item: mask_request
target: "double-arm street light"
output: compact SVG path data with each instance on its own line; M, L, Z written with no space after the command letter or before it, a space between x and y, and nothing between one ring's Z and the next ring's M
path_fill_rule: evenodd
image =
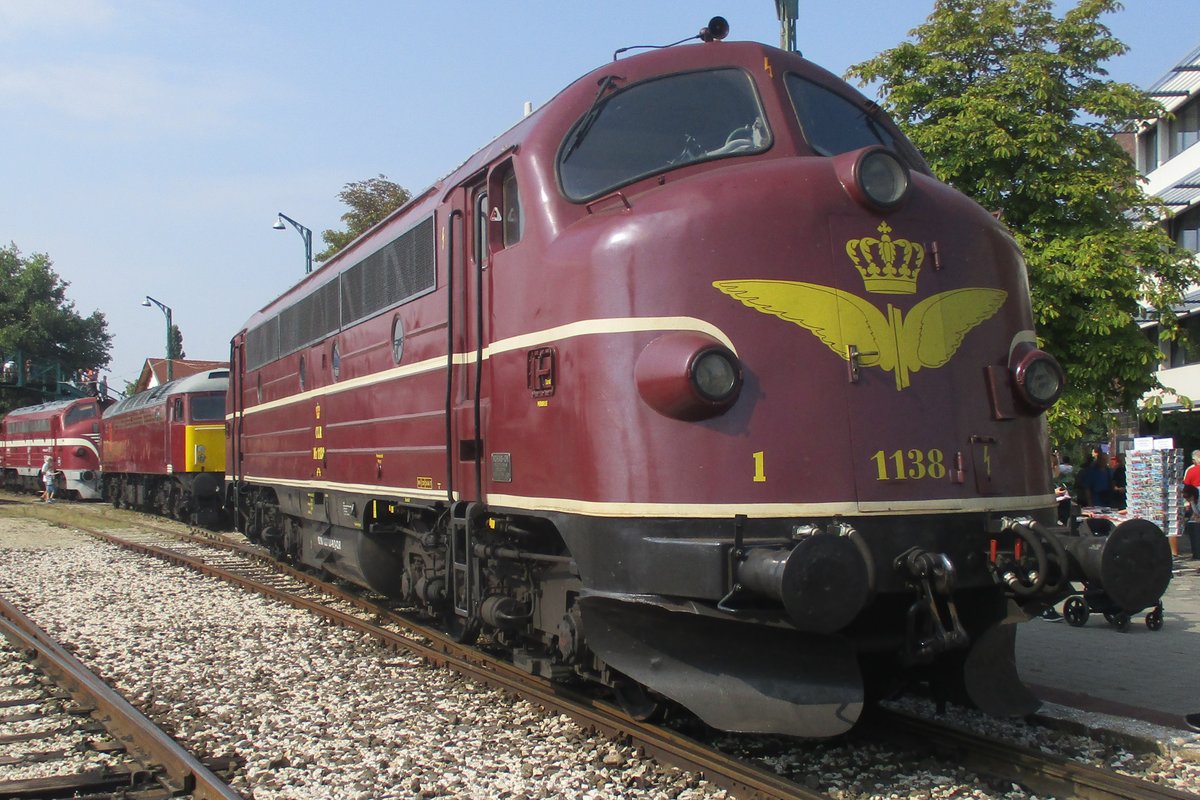
M291 225L301 235L305 245L306 273L311 273L312 269L312 231L308 228L280 212L277 215L277 219L273 227L276 230L285 230L285 222Z
M174 340L171 308L147 295L140 305L146 307L157 306L165 315L166 319L167 333L167 381L173 380L173 361L176 357L175 352L175 344Z

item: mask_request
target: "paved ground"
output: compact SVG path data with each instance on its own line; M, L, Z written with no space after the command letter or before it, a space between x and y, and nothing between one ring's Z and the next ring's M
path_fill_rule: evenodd
M1174 575L1164 599L1164 626L1157 632L1147 629L1143 614L1136 615L1125 633L1108 624L1102 615L1092 614L1084 627L1071 627L1063 619L1053 622L1039 618L1020 626L1017 639L1017 662L1022 678L1044 700L1094 711L1132 717L1172 727L1184 727L1183 715L1200 711L1200 561L1176 557Z

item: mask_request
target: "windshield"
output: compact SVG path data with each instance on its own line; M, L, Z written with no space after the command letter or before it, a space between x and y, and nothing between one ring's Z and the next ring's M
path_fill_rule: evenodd
M600 100L568 133L559 152L559 173L563 191L571 200L584 201L640 178L699 161L765 151L770 143L763 113L749 75L738 69L727 69L681 74L644 81Z
M928 168L923 159L907 139L892 130L882 112L864 98L856 102L825 87L790 72L786 77L787 88L808 144L820 155L830 156L848 152L872 145L883 145L902 157L912 169L928 173Z
M225 393L208 395L194 395L191 399L191 421L219 421L225 418Z

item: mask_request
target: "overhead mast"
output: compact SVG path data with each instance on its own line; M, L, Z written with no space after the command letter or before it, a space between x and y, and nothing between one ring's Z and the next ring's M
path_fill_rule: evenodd
M798 6L799 0L775 0L775 5L781 28L780 39L780 48L790 52L796 50L796 23L798 15Z

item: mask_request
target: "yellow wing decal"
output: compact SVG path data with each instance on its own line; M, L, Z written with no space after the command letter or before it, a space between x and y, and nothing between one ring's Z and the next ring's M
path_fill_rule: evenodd
M848 359L848 346L853 345L861 352L859 363L865 366L878 366L890 372L896 364L896 339L884 314L864 299L831 287L801 282L769 280L732 280L714 282L714 287L749 307L791 322L813 333L835 353L844 360Z
M968 332L994 315L1004 303L1008 293L1002 290L982 288L964 288L944 292L925 299L912 308L903 323L902 351L904 362L910 371L915 372L922 367L937 368L947 363L959 348Z
M1007 298L1007 292L998 289L978 288L955 289L927 298L913 307L907 316L889 303L885 313L863 298L831 287L801 282L770 280L731 280L713 282L715 288L751 308L793 323L813 333L844 361L849 359L848 349L852 344L859 352L858 363L863 366L877 366L887 372L894 372L898 391L910 386L909 373L945 365L958 350L968 332L996 314Z

